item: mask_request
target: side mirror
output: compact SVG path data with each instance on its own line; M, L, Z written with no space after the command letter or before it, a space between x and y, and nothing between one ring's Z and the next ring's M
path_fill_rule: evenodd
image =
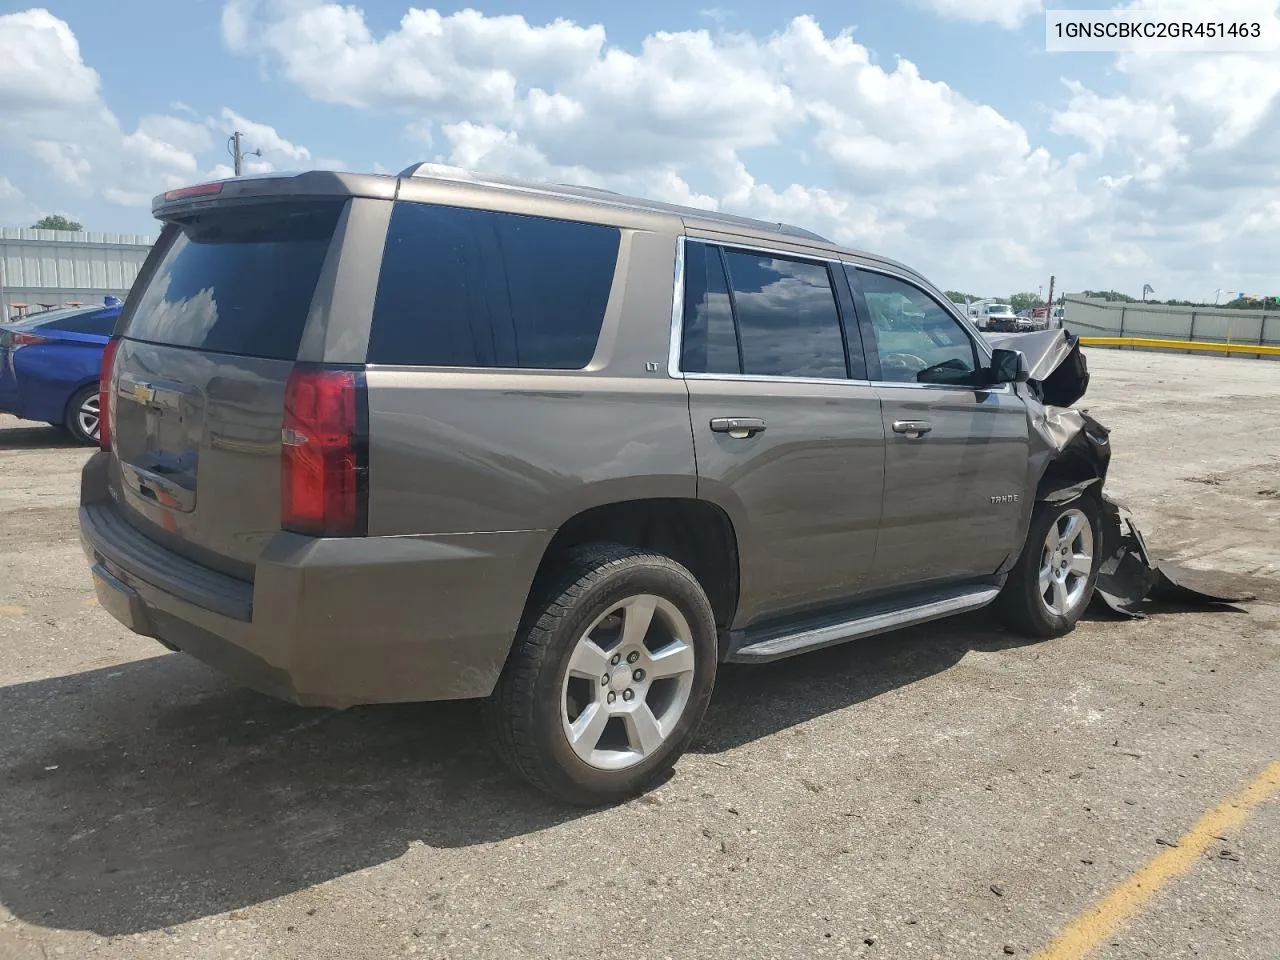
M1004 349L994 349L990 369L990 383L1004 383L1023 382L1028 379L1028 372L1025 357L1021 351Z

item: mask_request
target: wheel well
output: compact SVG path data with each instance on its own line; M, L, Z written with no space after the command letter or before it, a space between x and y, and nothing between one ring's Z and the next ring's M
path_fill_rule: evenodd
M730 519L722 509L706 501L688 499L664 498L618 502L590 509L576 515L560 527L545 551L535 578L535 590L559 569L574 547L590 543L608 542L622 544L663 554L685 566L701 584L710 602L718 627L727 629L731 624L737 607L739 588L739 564L736 536Z
M1093 481L1101 481L1102 473L1095 462L1078 452L1072 451L1048 465L1038 483L1035 499L1037 502L1045 500L1053 493Z

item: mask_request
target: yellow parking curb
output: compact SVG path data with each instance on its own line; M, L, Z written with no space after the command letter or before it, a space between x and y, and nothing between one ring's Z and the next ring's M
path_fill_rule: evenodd
M1097 337L1085 336L1080 338L1080 342L1087 346L1134 346L1222 353L1233 353L1257 355L1280 356L1280 346L1263 344L1233 343L1216 343L1200 341L1176 340L1134 337Z

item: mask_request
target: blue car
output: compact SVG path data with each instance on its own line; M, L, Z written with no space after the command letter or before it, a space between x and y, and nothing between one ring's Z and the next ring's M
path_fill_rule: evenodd
M97 445L100 419L98 381L104 347L112 334L122 304L115 298L107 298L102 305L49 310L0 325L0 412L9 412L20 418L63 426L78 442Z

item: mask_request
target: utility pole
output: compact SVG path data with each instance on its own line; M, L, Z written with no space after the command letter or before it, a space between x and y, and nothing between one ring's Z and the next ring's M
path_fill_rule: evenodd
M260 149L246 153L242 149L242 140L243 134L236 129L228 140L228 150L233 159L234 176L238 177L242 176L243 168L243 157L248 156L254 156L261 157L262 153Z
M1053 296L1056 277L1051 275L1049 287L1049 294L1047 303L1048 311L1048 321L1047 326L1051 326L1053 322L1054 312L1054 303Z

